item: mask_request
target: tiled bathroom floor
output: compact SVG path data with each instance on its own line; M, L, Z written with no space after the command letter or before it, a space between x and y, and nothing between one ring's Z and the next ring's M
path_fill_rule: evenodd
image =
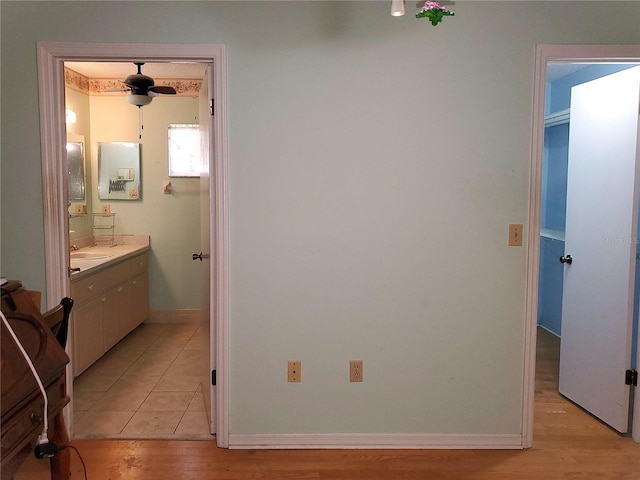
M200 382L204 374L199 371L202 367L200 341L197 324L142 324L76 379L74 383L74 438L116 438L211 439Z

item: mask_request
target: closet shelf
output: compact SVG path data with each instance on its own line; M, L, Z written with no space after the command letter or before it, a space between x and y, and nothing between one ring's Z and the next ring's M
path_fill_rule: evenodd
M546 116L545 117L545 124L544 122L545 127L550 127L570 123L570 109L566 109L560 111L554 112Z
M560 230L541 228L540 231L540 236L542 237L563 241L565 240L565 234L564 230Z

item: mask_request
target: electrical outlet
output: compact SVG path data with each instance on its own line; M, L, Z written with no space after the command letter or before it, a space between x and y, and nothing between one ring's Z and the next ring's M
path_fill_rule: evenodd
M101 207L101 213L106 216L110 215L110 204L102 204Z
M350 360L349 363L350 382L363 382L363 364L362 360Z
M288 361L288 382L297 382L297 383L301 382L301 361Z
M509 246L523 246L523 224L509 224Z

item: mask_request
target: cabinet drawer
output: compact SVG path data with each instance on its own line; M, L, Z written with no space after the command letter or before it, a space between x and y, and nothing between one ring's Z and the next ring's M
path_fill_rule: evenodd
M99 294L105 289L108 283L109 275L108 270L103 272L100 272L85 278L71 284L71 296L77 304L82 303Z
M126 261L115 265L111 267L103 272L109 275L107 281L108 283L104 285L105 289L110 288L116 285L121 284L127 280L130 276L130 267L129 262Z
M130 277L130 267L129 262L122 262L111 267L105 270L92 275L71 284L71 296L77 304L90 299L94 296L104 292L114 286L125 281Z
M143 254L129 260L130 270L130 275L132 278L147 271L148 271L148 254Z

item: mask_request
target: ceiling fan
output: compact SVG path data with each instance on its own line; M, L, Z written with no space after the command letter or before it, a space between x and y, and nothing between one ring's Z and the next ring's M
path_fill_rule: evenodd
M141 69L143 62L134 62L137 67L137 73L128 76L122 82L128 88L123 91L129 90L131 94L127 96L127 101L131 104L140 107L150 104L153 98L159 94L176 94L176 90L170 86L155 86L154 80L150 77L142 74Z

